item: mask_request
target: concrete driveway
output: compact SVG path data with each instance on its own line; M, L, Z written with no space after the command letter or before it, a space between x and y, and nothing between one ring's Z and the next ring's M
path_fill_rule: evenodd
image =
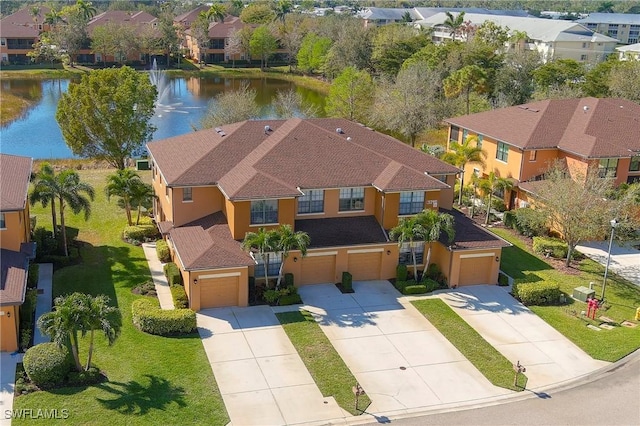
M640 251L629 245L625 246L621 246L614 242L612 246L610 262L609 266L610 270L638 286L640 286ZM589 257L595 261L605 265L608 257L608 241L594 241L586 242L577 246L577 250Z
M495 387L407 301L403 299L388 281L354 282L355 294L343 294L332 284L305 286L298 289L305 304L304 308L312 312L323 330L372 401L366 413L390 415L418 411L427 407L450 405L472 401L481 402L483 399L512 393L505 389Z
M320 422L325 423L344 423L344 418L351 415L342 411L332 397L323 397L270 307L257 307L204 309L197 314L198 330L232 423L237 426L256 425L278 425Z
M537 389L585 375L609 364L603 361L594 360L583 351L527 308L514 299L503 287L493 286L469 286L438 295L450 306L486 340L514 364L518 361L527 368L528 389Z

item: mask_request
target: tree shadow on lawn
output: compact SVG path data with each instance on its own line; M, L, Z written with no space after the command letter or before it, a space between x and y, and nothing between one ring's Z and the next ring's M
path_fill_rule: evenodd
M111 272L113 281L119 283L121 287L132 288L151 279L150 271L141 247L136 255L132 254L134 246L104 246L111 266Z
M536 256L516 246L502 248L502 260L501 269L511 276L513 279L525 278L527 271L534 271L551 270L553 267Z
M112 394L115 398L111 399L96 398L106 409L115 410L123 414L146 415L151 409L160 410L166 410L170 405L175 403L180 407L186 407L184 387L174 386L166 379L153 375L144 375L148 380L147 385L133 380L126 383L116 382L110 382L98 385L97 387Z

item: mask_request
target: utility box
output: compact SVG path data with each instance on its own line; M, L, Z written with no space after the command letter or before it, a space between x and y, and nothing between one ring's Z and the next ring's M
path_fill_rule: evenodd
M586 302L589 298L593 298L595 295L595 290L591 289L587 288L589 287L579 286L581 287L574 288L572 297L577 300L579 300L583 302Z
M143 159L139 160L136 160L136 170L140 171L143 170L150 170L150 163L148 159Z

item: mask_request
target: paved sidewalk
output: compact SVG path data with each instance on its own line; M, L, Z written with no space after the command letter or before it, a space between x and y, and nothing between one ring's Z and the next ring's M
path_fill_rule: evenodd
M610 364L603 361L594 360L560 333L507 293L502 286L470 286L438 295L444 301L485 339L514 364L518 361L527 368L526 374L528 378L527 389L535 390L582 376Z
M342 410L331 396L324 398L270 307L266 306L243 308L220 308L204 309L197 314L198 330L232 423L237 426L298 424L319 422L323 423L344 423L344 418L351 415Z
M48 336L42 334L40 330L37 326L37 321L40 316L51 311L53 302L52 295L53 264L49 263L39 264L38 284L37 285L38 292L36 305L34 329L33 344L36 345L42 343L49 342L50 340Z
M142 245L149 267L161 308L169 310L174 309L173 299L170 288L163 270L163 265L159 260L157 256L156 247L156 243L143 243Z
M621 246L614 242L612 246L609 270L614 272L624 278L640 287L640 251L630 246ZM606 266L608 254L608 241L594 241L592 242L586 242L577 246L577 250L594 260Z

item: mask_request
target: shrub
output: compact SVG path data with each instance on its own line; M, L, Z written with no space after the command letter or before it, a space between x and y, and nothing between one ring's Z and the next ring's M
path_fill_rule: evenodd
M549 305L559 303L560 294L559 284L553 282L545 281L532 283L522 282L519 280L514 284L513 293L524 305Z
M533 239L533 250L537 253L551 256L555 258L566 258L568 251L568 244L560 240L555 238L535 237Z
M348 291L352 290L352 274L350 274L350 273L346 271L342 273L342 279L341 283L343 288L344 289Z
M170 286L177 285L182 285L182 277L179 269L177 265L173 262L169 262L164 265L163 269L166 277Z
M503 220L504 226L509 228L513 228L515 227L516 217L514 209L509 211L505 211L505 212L503 216Z
M138 225L154 225L153 218L149 216L144 215L139 217Z
M89 370L81 372L71 371L68 375L68 386L85 386L102 382L104 378L99 369L95 367L90 367Z
M405 288L408 286L414 285L416 284L415 280L410 280L406 281L396 281L394 285L398 291L404 294Z
M439 283L432 279L428 278L422 280L422 283L425 288L426 292L431 292L435 290L439 287Z
M158 231L155 225L151 224L147 224L143 225L136 225L124 227L123 236L127 241L135 241L140 242L149 240L154 239L158 236Z
M530 237L541 235L546 231L546 217L544 213L538 210L531 208L520 208L515 210L515 228L522 235Z
M51 231L49 231L43 227L39 227L34 230L33 235L33 240L36 244L37 249L36 250L37 257L40 258L47 255L54 254L58 253L58 243Z
M266 290L265 290L262 297L263 297L264 301L271 305L272 305L276 304L281 294L279 290L272 289L268 289Z
M133 288L132 291L135 295L136 294L147 296L151 296L156 297L157 293L154 282L151 280L149 280Z
M499 272L498 277L498 285L501 286L508 286L509 282L509 279L507 275L501 272Z
M189 304L187 296L184 287L179 285L173 285L170 287L175 309L181 309L188 308Z
M299 295L297 294L289 294L287 295L281 295L278 301L278 305L284 306L303 303Z
M39 387L50 387L62 384L70 370L71 366L69 362L69 354L66 347L58 347L55 343L49 342L36 345L28 349L25 354L23 360L24 369L31 381Z
M494 198L492 200L492 208L497 211L499 212L503 212L506 211L506 206L503 200L502 199Z
M407 266L403 264L399 264L396 268L396 280L399 281L406 281L408 272Z
M156 243L156 252L159 260L163 263L167 263L171 261L171 259L169 247L166 241L162 240L158 240Z
M150 334L166 336L172 335L189 334L193 332L196 328L196 316L195 312L189 309L184 309L164 310L160 309L158 302L152 299L141 298L136 300L132 304L132 319L135 326L142 331Z
M27 287L31 289L37 288L37 286L39 278L39 264L35 263L29 265L27 284Z
M413 294L423 294L427 292L427 289L425 285L419 284L417 285L412 285L406 286L404 290L404 294L408 295Z
M284 274L284 278L285 286L288 287L294 287L294 275L291 273L286 273Z
M33 328L33 323L37 300L37 289L27 289L25 296L25 302L19 307L20 317L20 347L23 351L30 347Z

